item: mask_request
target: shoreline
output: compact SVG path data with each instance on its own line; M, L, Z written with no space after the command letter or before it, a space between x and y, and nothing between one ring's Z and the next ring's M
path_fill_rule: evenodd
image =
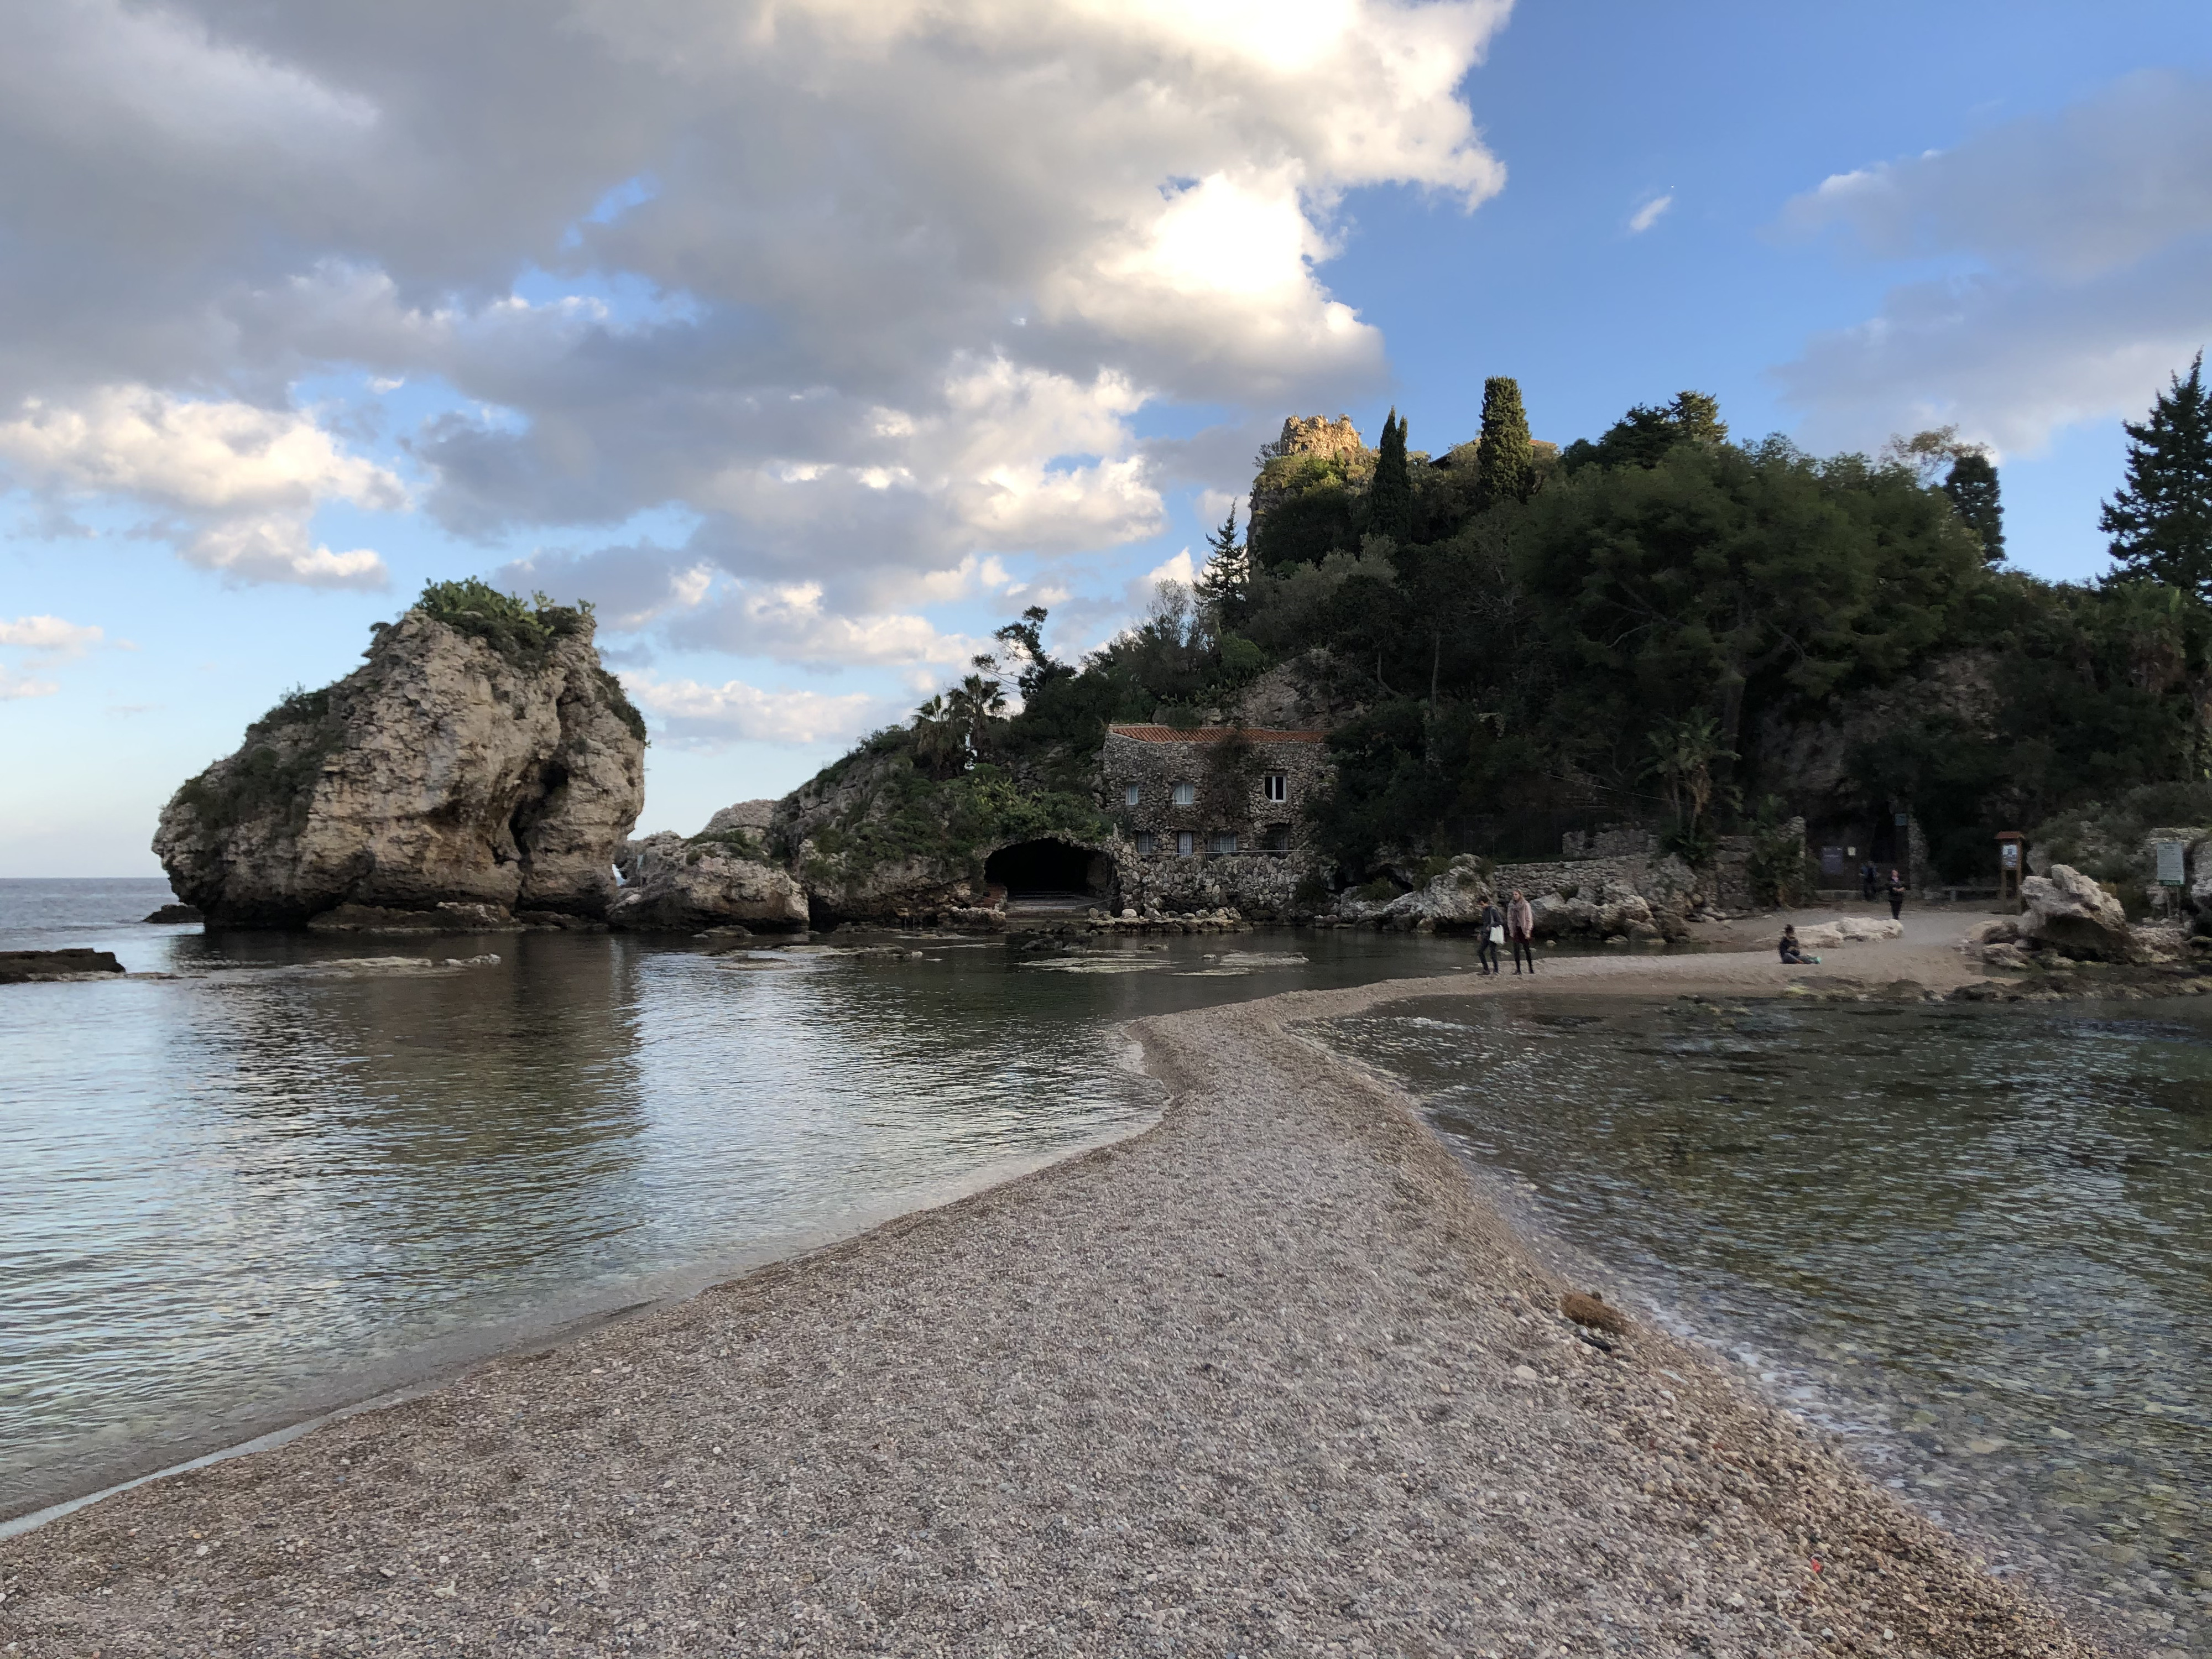
M1052 1652L1166 1647L1440 1653L1542 1638L1594 1645L1635 1631L1664 1651L2089 1654L2045 1606L1976 1570L1963 1546L1881 1491L1703 1350L1642 1326L1607 1353L1553 1313L1560 1285L1401 1096L1292 1028L1420 995L1510 994L1505 982L1458 973L1261 999L1137 1022L1148 1066L1172 1097L1152 1127L532 1354L506 1354L410 1398L316 1425L283 1446L113 1495L0 1547L0 1638L28 1653L165 1651L189 1633L237 1651L590 1650L615 1640L647 1651L804 1640L819 1650ZM1586 994L1774 994L1796 975L1765 956L1553 959L1521 988ZM1887 972L1875 953L1945 965L1911 939L1854 948L1844 961Z

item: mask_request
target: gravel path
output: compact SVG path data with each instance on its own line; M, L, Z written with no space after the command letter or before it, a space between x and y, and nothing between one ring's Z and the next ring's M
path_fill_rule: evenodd
M334 1422L283 1447L126 1492L0 1547L0 1649L10 1654L1328 1654L2075 1655L2093 1650L1698 1352L1641 1328L1601 1351L1554 1312L1561 1288L1516 1244L1400 1097L1304 1041L1292 1024L1413 994L1477 988L1455 975L1173 1015L1138 1029L1176 1103L1146 1134L539 1354L489 1363L422 1399ZM1549 963L1541 979L1579 989L1747 988L1769 963L1709 957Z

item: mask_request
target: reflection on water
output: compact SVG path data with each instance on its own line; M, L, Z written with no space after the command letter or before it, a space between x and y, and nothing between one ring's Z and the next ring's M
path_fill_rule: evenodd
M1798 1406L1849 1431L1879 1476L1930 1511L1984 1538L2000 1570L2025 1571L2155 1650L2212 1655L2212 1019L2195 1003L2129 1005L2123 1018L2089 1010L1553 1003L1543 1008L1434 1000L1402 1003L1328 1028L1340 1047L1405 1079L1449 1139L1522 1184L1546 1229L1624 1275L1690 1330L1737 1353Z
M1073 957L1133 972L1044 972L994 942L907 939L919 962L804 951L712 958L700 946L597 934L342 940L143 927L136 921L168 896L163 883L0 883L0 949L93 945L157 978L0 988L0 1202L10 1223L0 1243L0 1516L21 1511L135 1465L236 1437L441 1340L481 1340L484 1327L632 1300L657 1281L731 1269L939 1198L982 1176L1126 1133L1152 1109L1149 1088L1127 1067L1119 1022L1173 1007L1473 963L1472 946L1336 933L1284 942L1193 938ZM496 964L391 967L390 958L462 961L495 952Z

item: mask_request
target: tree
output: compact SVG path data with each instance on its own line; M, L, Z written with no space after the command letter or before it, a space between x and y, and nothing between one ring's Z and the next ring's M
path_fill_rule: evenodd
M1727 441L1728 428L1719 416L1717 400L1708 394L1684 390L1664 408L1639 405L1633 407L1595 443L1578 440L1561 459L1570 471L1585 465L1656 467L1673 449L1686 442L1714 447Z
M2102 509L2100 526L2112 535L2111 554L2122 570L2212 599L2212 392L2202 383L2203 353L2198 352L2186 380L2174 375L2169 392L2158 395L2148 422L2124 424L2130 441L2125 484Z
M1042 643L1042 631L1049 614L1044 607L1032 605L1024 611L1020 620L994 629L994 638L1007 647L1023 663L1017 674L1017 684L1025 702L1033 701L1042 688L1058 679L1074 677L1076 670L1049 657ZM987 672L996 667L995 659L977 658L974 665Z
M1942 487L1952 501L1961 520L1980 537L1985 561L1995 564L2005 557L1998 473L1984 451L1969 448L1958 453Z
M1400 544L1410 541L1412 533L1413 492L1407 453L1407 428L1392 409L1381 434L1373 479L1369 490L1369 532L1388 536Z
M1693 829L1705 823L1717 788L1711 770L1716 763L1740 758L1723 744L1718 729L1710 714L1701 713L1664 724L1650 736L1650 755L1644 775L1659 778L1667 788L1670 810L1679 823Z
M1208 562L1194 584L1198 596L1213 616L1218 631L1237 627L1248 618L1251 601L1251 570L1249 548L1237 543L1236 510L1233 501L1223 526L1206 538L1210 552Z
M1483 507L1499 501L1526 501L1534 485L1534 452L1518 382L1510 377L1495 376L1486 379L1476 457L1477 500Z

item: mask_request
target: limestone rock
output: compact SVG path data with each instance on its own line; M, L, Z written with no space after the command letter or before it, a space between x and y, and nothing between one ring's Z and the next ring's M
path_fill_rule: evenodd
M764 834L738 824L714 829L732 809L724 809L699 836L689 838L664 831L628 844L621 863L626 887L607 912L608 924L616 928L695 932L734 925L763 932L805 928L809 918L806 896L795 877L771 857Z
M154 844L176 892L216 925L285 926L350 903L420 911L449 902L599 915L614 895L613 859L642 805L644 726L594 651L588 614L540 611L559 624L538 647L467 633L416 607L378 632L363 666L325 690L294 695L248 728L242 747L184 785L164 809Z
M172 902L161 905L142 920L147 924L161 925L198 924L204 921L201 912L192 905Z
M2048 877L2030 875L2021 879L2024 909L2018 923L2019 938L2031 944L2050 947L2066 956L2112 961L2128 961L2136 954L2127 920L2119 902L2094 880L2069 866L2056 864Z
M527 925L500 906L447 900L430 908L416 909L349 903L314 915L306 924L311 931L320 933L474 933L523 931Z

